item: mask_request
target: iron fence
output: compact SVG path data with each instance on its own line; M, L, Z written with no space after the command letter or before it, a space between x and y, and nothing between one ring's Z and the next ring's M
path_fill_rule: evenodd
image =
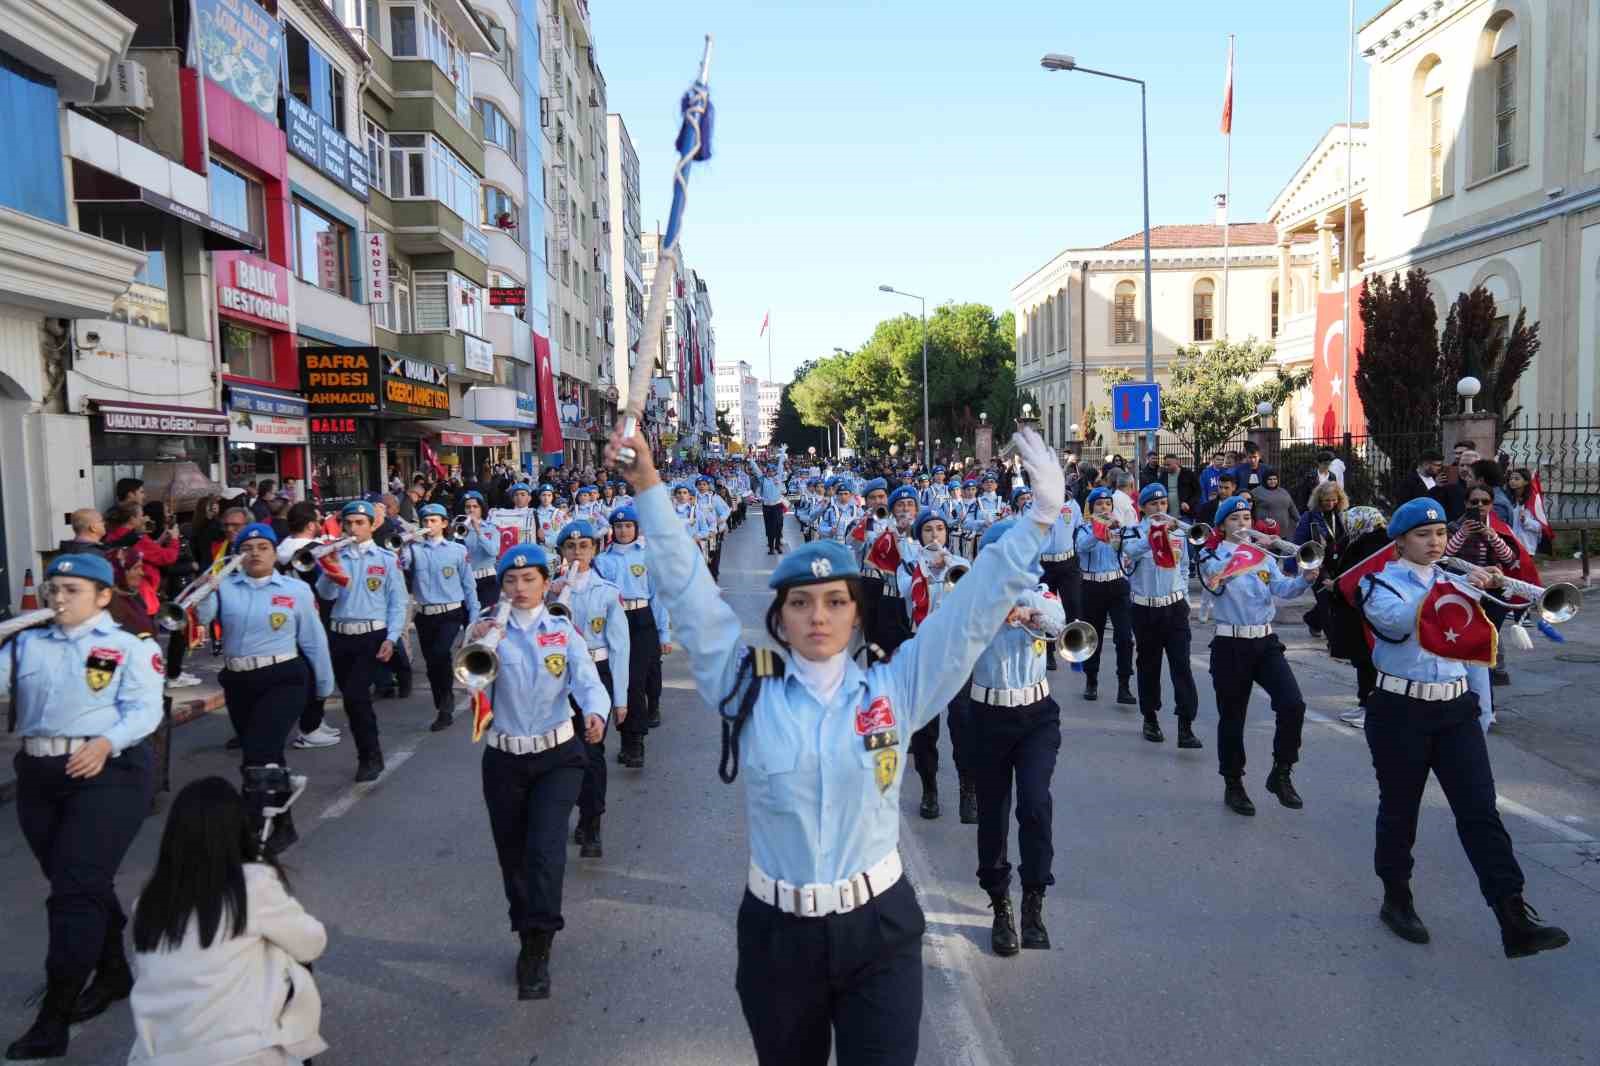
M1544 497L1547 519L1554 528L1583 529L1600 527L1600 426L1593 425L1593 419L1580 420L1569 417L1523 419L1502 434L1497 456L1508 470L1525 469L1538 477Z

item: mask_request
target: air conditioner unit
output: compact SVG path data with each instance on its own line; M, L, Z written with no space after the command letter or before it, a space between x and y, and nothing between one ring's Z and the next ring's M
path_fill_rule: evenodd
M148 112L153 106L147 70L141 62L129 59L115 61L111 66L107 82L98 88L93 108L121 109Z

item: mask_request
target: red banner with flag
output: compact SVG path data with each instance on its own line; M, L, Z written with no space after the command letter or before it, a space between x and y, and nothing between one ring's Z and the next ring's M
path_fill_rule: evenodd
M1171 540L1173 534L1170 528L1152 526L1149 540L1152 559L1158 567L1175 569L1177 565L1177 552Z
M442 480L446 479L446 472L444 467L439 461L435 452L425 439L419 442L422 462L430 468L437 479Z
M898 569L902 561L898 546L898 537L894 530L886 530L877 537L865 556L867 562L881 570L891 574Z
M1349 403L1349 433L1359 435L1366 433L1364 410L1351 380L1346 380L1343 296L1337 292L1318 294L1316 308L1315 350L1313 354L1312 401L1313 434L1322 442L1334 442L1343 432L1341 421L1346 396ZM1364 330L1359 311L1360 294L1365 289L1362 283L1352 287L1349 294L1351 335L1349 349L1348 373L1353 378L1364 341Z
M490 702L485 691L480 689L474 692L472 696L472 726L471 739L474 744L481 739L488 725L493 718L493 714Z
M1226 562L1222 571L1217 575L1212 584L1212 588L1219 588L1226 581L1237 575L1264 563L1267 557L1264 551L1248 544L1237 544Z
M1336 583L1337 590L1346 604L1358 609L1361 602L1361 582L1368 575L1378 573L1391 562L1399 558L1398 550L1393 542L1385 544L1340 575ZM1363 616L1363 633L1369 650L1375 646L1376 639L1373 635Z
M1220 130L1225 135L1230 135L1233 113L1233 100L1234 58L1233 43L1230 37L1228 61L1225 79L1224 96Z
M1417 619L1417 640L1422 649L1442 657L1489 668L1496 660L1498 632L1477 601L1452 580L1437 580L1419 605Z
M912 617L914 625L920 626L930 610L930 598L928 578L920 563L912 567L912 578L910 590L910 597L912 605Z
M562 466L564 461L560 411L557 403L549 340L535 330L533 337L535 361L537 402L540 431L540 449L546 466Z

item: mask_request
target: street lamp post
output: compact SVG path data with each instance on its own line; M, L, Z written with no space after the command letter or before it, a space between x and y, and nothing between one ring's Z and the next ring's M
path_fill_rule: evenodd
M1152 295L1151 269L1147 110L1146 105L1146 83L1141 79L1080 66L1072 56L1054 53L1042 56L1041 65L1046 71L1075 71L1116 80L1137 84L1140 92L1143 205L1144 226L1143 233L1143 248L1145 360L1146 380L1154 383ZM1149 430L1145 435L1144 455L1155 449L1155 430Z
M922 352L923 430L922 434L924 467L931 466L928 452L930 435L929 430L928 353L928 337L926 319L926 303L924 297L904 292L886 284L880 284L879 291L895 294L919 300L921 307Z

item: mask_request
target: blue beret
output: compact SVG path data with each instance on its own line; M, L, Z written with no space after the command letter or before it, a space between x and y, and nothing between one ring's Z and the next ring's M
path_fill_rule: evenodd
M962 487L978 487L978 482L976 478L969 477L962 482Z
M369 492L361 498L366 502L376 504L382 502L383 493L378 492Z
M879 490L888 491L888 486L887 482L883 477L869 479L861 489L863 495Z
M610 514L609 521L613 524L620 522L627 522L638 523L638 516L635 508L630 504L618 507Z
M1017 520L1009 518L993 523L983 535L979 544L980 550L1000 539L1015 526Z
M257 538L266 540L274 546L279 542L276 534L268 524L256 522L244 526L231 542L235 552L248 540Z
M1168 494L1164 486L1158 483L1153 483L1144 487L1139 493L1138 502L1142 506L1155 499L1168 499Z
M696 485L703 482L708 484L712 482L711 476L705 473L702 473L693 478Z
M1216 523L1219 527L1226 519L1236 511L1243 510L1247 512L1251 511L1251 503L1248 497L1240 495L1228 497L1219 505L1216 515Z
M995 472L988 470L982 471L981 480L985 482L990 481L994 481L998 482L999 478Z
M352 501L345 504L340 511L340 518L358 515L366 517L370 520L375 519L375 509L371 502L364 501Z
M501 555L496 565L496 580L502 581L507 572L513 569L538 567L543 569L548 577L550 569L548 554L541 545L518 545Z
M434 516L439 517L448 521L449 515L447 509L440 504L434 503L430 503L418 509L418 514L419 520L427 517Z
M45 580L56 576L85 578L109 587L115 585L111 563L101 554L69 554L59 556L51 562L45 572Z
M1406 533L1421 526L1433 524L1444 524L1446 520L1444 509L1436 501L1426 497L1420 497L1406 502L1396 509L1388 522L1388 531L1391 538L1397 539Z
M1031 487L1024 484L1020 484L1013 487L1010 497L1010 502L1014 505L1019 497L1024 494L1031 494Z
M930 480L928 473L924 472L918 474L916 480L921 481L926 481Z
M517 482L510 486L508 490L508 495L513 495L518 492L527 492L531 494L532 490L528 484L521 482Z
M852 551L841 543L829 540L819 540L804 545L795 551L785 555L768 582L770 588L778 589L819 582L861 577L859 567Z
M485 504L485 500L483 494L476 490L470 490L463 494L461 498L464 507L466 500L476 500L482 508Z
M908 486L900 486L891 493L888 498L888 506L892 509L898 500L907 499L917 503L917 494L915 490Z
M592 484L583 486L578 489L578 492L583 493L593 492L598 494L599 490L597 486Z
M912 531L913 537L917 542L921 543L921 536L924 525L930 521L938 521L948 529L949 524L944 515L937 513L929 508L922 508L912 525Z
M554 493L556 491L553 484L546 482L541 484L537 487L539 492L550 492ZM527 489L526 485L523 489Z
M591 523L583 519L579 519L567 523L559 532L556 539L556 546L559 550L566 540L573 537L587 538L593 540L598 540L598 534Z
M852 480L846 477L839 477L834 479L833 488L834 492L844 491L847 492L854 492Z
M946 467L942 465L936 465L933 469L933 473L942 473L946 472Z
M1113 492L1110 488L1100 487L1091 491L1088 495L1086 502L1087 507L1091 509L1095 503L1102 499L1109 500L1113 500Z

